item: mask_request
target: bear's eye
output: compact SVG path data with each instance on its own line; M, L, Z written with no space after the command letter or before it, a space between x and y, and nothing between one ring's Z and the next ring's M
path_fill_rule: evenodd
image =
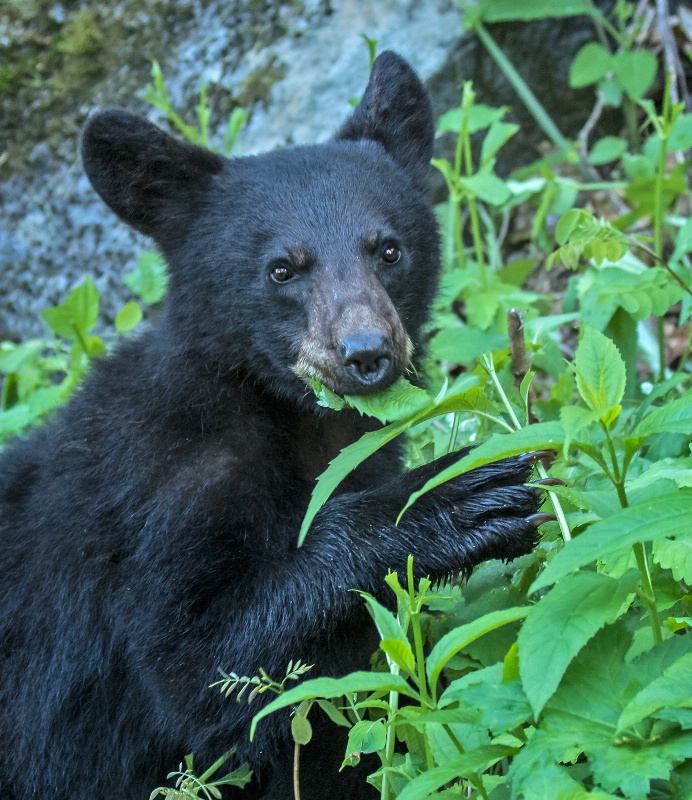
M391 265L396 263L400 260L401 256L401 251L393 244L389 243L385 244L382 250L382 258L384 262Z
M271 278L275 283L282 284L288 282L294 277L294 273L284 264L278 264L272 268L270 274Z

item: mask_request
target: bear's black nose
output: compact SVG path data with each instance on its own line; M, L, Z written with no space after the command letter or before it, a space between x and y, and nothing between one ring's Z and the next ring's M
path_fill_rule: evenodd
M340 342L339 349L346 372L364 388L374 389L389 379L393 368L392 346L389 337L379 332L370 332L366 331L347 336Z

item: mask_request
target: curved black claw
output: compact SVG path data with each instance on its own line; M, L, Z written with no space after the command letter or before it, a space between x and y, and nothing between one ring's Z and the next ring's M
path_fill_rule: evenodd
M526 518L527 523L536 528L545 523L551 521L556 521L555 515L548 513L536 513Z

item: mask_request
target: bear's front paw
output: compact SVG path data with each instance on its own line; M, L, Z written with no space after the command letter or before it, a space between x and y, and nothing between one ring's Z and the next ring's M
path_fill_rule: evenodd
M462 547L465 571L486 559L495 558L508 560L530 552L539 539L538 526L555 517L539 512L544 487L555 482L551 479L526 486L536 461L549 461L554 455L549 451L540 451L491 463L461 475L435 488L421 498L421 512L429 519L435 516L437 529L448 546L454 541ZM428 479L454 461L448 456L422 469L427 473L431 468L438 467L432 473L419 476Z

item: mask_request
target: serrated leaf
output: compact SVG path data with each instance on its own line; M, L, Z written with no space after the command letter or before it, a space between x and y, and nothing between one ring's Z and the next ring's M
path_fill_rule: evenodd
M473 773L482 772L500 760L517 752L517 748L511 748L504 745L491 745L479 747L461 755L453 762L428 770L415 778L397 795L398 800L422 800L447 783L466 777Z
M569 86L573 88L580 88L600 81L606 74L611 66L611 55L603 46L595 42L587 42L577 53L571 65L569 73Z
M389 673L378 673L357 671L340 678L334 678L324 677L306 681L280 695L254 716L251 727L250 738L254 737L257 724L261 719L280 709L296 705L305 700L318 698L331 699L353 692L376 692L383 695L393 690L408 697L419 698L417 694L403 678Z
M656 542L653 549L653 560L665 569L670 569L674 579L692 585L692 533L688 531L682 533L676 540L663 539Z
M595 524L567 544L556 555L534 582L528 591L533 592L551 585L573 571L600 558L606 558L639 542L654 541L669 537L674 539L692 528L692 495L677 492L623 509L616 514Z
M525 617L529 611L529 607L516 607L491 612L471 622L454 629L445 635L436 643L426 661L426 671L430 684L434 691L442 669L455 654L486 633Z
M540 714L546 703L553 694L571 661L581 649L604 625L617 617L628 596L636 587L639 575L632 570L617 580L596 572L582 572L566 578L556 586L535 606L521 628L518 638L520 671L523 685L536 717Z
M602 421L608 426L620 412L620 404L624 395L626 379L625 365L615 344L607 337L589 325L583 325L579 344L574 362L578 392L590 409L598 412Z
M384 423L403 419L411 416L432 404L432 398L422 389L413 385L401 376L394 384L383 391L368 395L346 395L345 399L349 405L357 410L362 414L374 417Z
M692 652L680 658L667 668L659 678L654 680L639 692L625 707L618 723L618 730L621 731L636 724L645 718L664 708L692 708ZM692 651L692 642L689 647Z
M677 433L688 434L692 433L692 393L687 393L686 395L653 410L635 427L632 436L636 438L643 438L658 433Z
M410 418L399 422L392 423L379 430L367 433L357 441L342 450L336 458L331 461L328 468L318 478L299 533L298 546L301 546L316 514L329 498L340 482L364 460L386 444L415 425L433 418L458 410L460 399L469 388L478 384L478 377L469 374L460 382L455 382L455 392Z

